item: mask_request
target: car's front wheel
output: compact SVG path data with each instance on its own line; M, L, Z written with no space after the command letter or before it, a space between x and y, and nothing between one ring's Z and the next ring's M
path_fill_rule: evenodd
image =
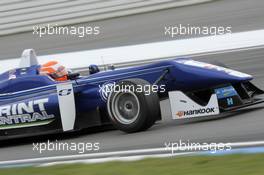
M116 128L120 130L128 133L141 131L145 130L149 128L154 124L156 120L160 118L160 110L159 99L157 93L151 90L151 84L144 80L140 79L127 79L119 82L110 94L108 98L107 104L108 112L111 121ZM146 89L150 90L147 93L140 89Z

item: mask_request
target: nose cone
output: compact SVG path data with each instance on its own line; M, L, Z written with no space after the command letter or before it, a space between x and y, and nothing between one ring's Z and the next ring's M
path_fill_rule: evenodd
M183 76L182 76L180 81L182 82L190 88L206 88L231 83L237 83L247 81L249 81L254 78L251 75L237 71L230 69L210 64L196 61L187 59L176 60L177 64L178 62L178 67L181 71Z
M223 67L207 63L191 60L181 59L183 60L177 60L177 62L187 66L201 68L208 72L208 73L212 72L211 73L215 72L216 73L222 73L223 75L230 76L236 78L241 78L242 80L247 79L252 79L252 76L248 74L244 73L238 71Z
M222 67L214 65L209 64L209 67L207 68L208 67L204 68L208 70L205 71L208 71L208 74L211 74L215 76L215 78L220 78L224 79L228 81L232 81L230 83L233 81L248 81L254 78L251 75L241 72L227 68Z

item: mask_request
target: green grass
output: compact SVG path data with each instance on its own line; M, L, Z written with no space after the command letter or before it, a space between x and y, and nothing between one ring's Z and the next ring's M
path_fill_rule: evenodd
M147 159L139 161L131 162L113 162L97 164L78 164L60 165L45 167L28 167L20 168L4 169L0 169L0 174L3 175L140 175L184 175L229 175L227 174L236 175L264 175L264 154L244 154L240 155L214 156L181 157L168 158L152 159Z

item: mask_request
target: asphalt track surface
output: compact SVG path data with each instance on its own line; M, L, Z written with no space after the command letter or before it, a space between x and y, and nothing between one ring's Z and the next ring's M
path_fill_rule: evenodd
M147 131L138 133L127 134L117 130L111 130L95 132L90 130L75 134L67 135L57 135L41 138L37 137L33 138L13 140L0 145L0 161L53 156L62 155L73 155L79 153L68 151L46 151L41 154L33 149L32 142L45 142L47 138L64 142L86 143L91 142L100 142L100 152L163 147L165 142L178 142L179 139L192 142L206 142L208 143L253 141L264 140L264 110L263 105L258 105L255 109L249 108L240 111L234 114L227 115L221 118L203 121L172 121L168 105L168 101L162 101L163 120ZM135 28L120 25L115 26L118 21L122 21L122 18L103 21L108 26L113 25L112 29L123 28L129 30L124 33L120 33L116 30L112 30L113 36L98 40L93 43L88 43L87 48L95 48L112 46L164 40L164 36L155 30L155 27L152 31L148 26L164 22L164 18L176 22L180 15L189 23L193 22L199 24L199 23L230 24L238 31L259 29L264 27L264 21L261 21L262 9L264 2L260 1L251 1L241 0L238 4L233 1L219 1L212 3L158 12L152 14L143 14L142 18L148 19L149 23L140 23L140 19L133 16L124 18L132 18L135 24L137 19L140 24L146 33ZM251 74L255 77L253 82L264 90L264 48L243 51L206 55L199 57L193 59L205 61L218 60L237 70ZM29 45L41 50L42 54L51 53L60 48L60 52L65 50L68 51L76 50L85 41L72 40L53 42L52 40L41 43L31 38L29 34L20 34L18 35L9 36L13 41L12 48L6 46L12 43L11 41L6 42L5 37L0 39L1 47L0 49L6 57L14 49L16 54L18 48L22 50ZM221 10L221 14L215 14ZM57 48L52 49L56 44ZM152 16L157 14L157 18ZM82 47L79 49L84 49L87 47ZM212 15L208 14L210 10ZM136 32L139 36L135 36ZM25 42L23 46L23 38ZM209 8L214 7L214 10Z
M37 35L32 35L32 32L23 33L19 34L2 37L0 37L0 43L1 59L8 58L15 58L19 57L24 49L30 48L34 47L38 54L39 55L50 54L75 51L110 47L127 45L151 42L166 40L177 39L185 37L198 37L196 36L178 36L174 38L164 35L164 26L173 26L179 24L185 25L190 24L194 26L231 26L233 32L261 29L264 28L263 12L264 6L264 1L260 0L216 0L214 2L166 10L159 11L151 13L141 14L106 20L81 24L79 26L100 26L100 35L81 38L76 36L54 35L46 36L41 38Z
M75 151L45 151L41 154L36 151L32 151L33 147L32 142L46 142L49 137L55 144L57 138L60 143L68 142L69 143L89 143L100 142L100 152L113 151L117 151L135 149L165 147L164 142L177 142L181 139L183 141L188 141L196 143L209 143L232 142L255 141L264 140L264 114L264 105L255 106L254 111L251 107L229 115L216 119L197 121L190 120L182 121L171 120L171 116L169 108L168 101L163 101L161 107L162 105L163 120L151 128L147 131L138 133L127 134L117 130L111 130L96 132L87 131L80 133L73 134L69 136L56 135L43 138L36 137L34 138L13 140L12 143L5 143L0 149L0 161L30 158L45 157L60 155L66 155L79 154ZM197 60L207 61L212 60L219 60L233 68L251 74L255 77L254 83L263 89L264 89L264 68L263 70L264 60L263 58L264 48L251 50L203 56L194 58Z

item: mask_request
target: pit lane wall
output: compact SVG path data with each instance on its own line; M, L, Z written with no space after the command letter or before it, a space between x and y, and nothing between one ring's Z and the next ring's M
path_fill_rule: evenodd
M225 52L230 50L243 49L249 49L252 47L264 47L264 30L257 30L255 31L251 31L222 35L210 36L197 38L178 40L151 43L127 46L92 50L59 54L38 56L39 63L44 63L51 60L56 60L63 64L67 67L78 71L85 72L90 64L94 64L101 65L101 69L109 65L113 64L117 67L125 67L158 61L178 57L194 56L195 55L219 52ZM0 63L0 73L19 66L20 58L13 58L15 59L1 60Z
M213 1L214 0L110 0L106 1L102 0L36 0L32 1L26 0L0 0L0 36L22 32L31 31L33 30L33 26L39 25L44 26L48 24L53 25L71 25L81 23L123 16L136 14L171 8L180 7L202 3Z

